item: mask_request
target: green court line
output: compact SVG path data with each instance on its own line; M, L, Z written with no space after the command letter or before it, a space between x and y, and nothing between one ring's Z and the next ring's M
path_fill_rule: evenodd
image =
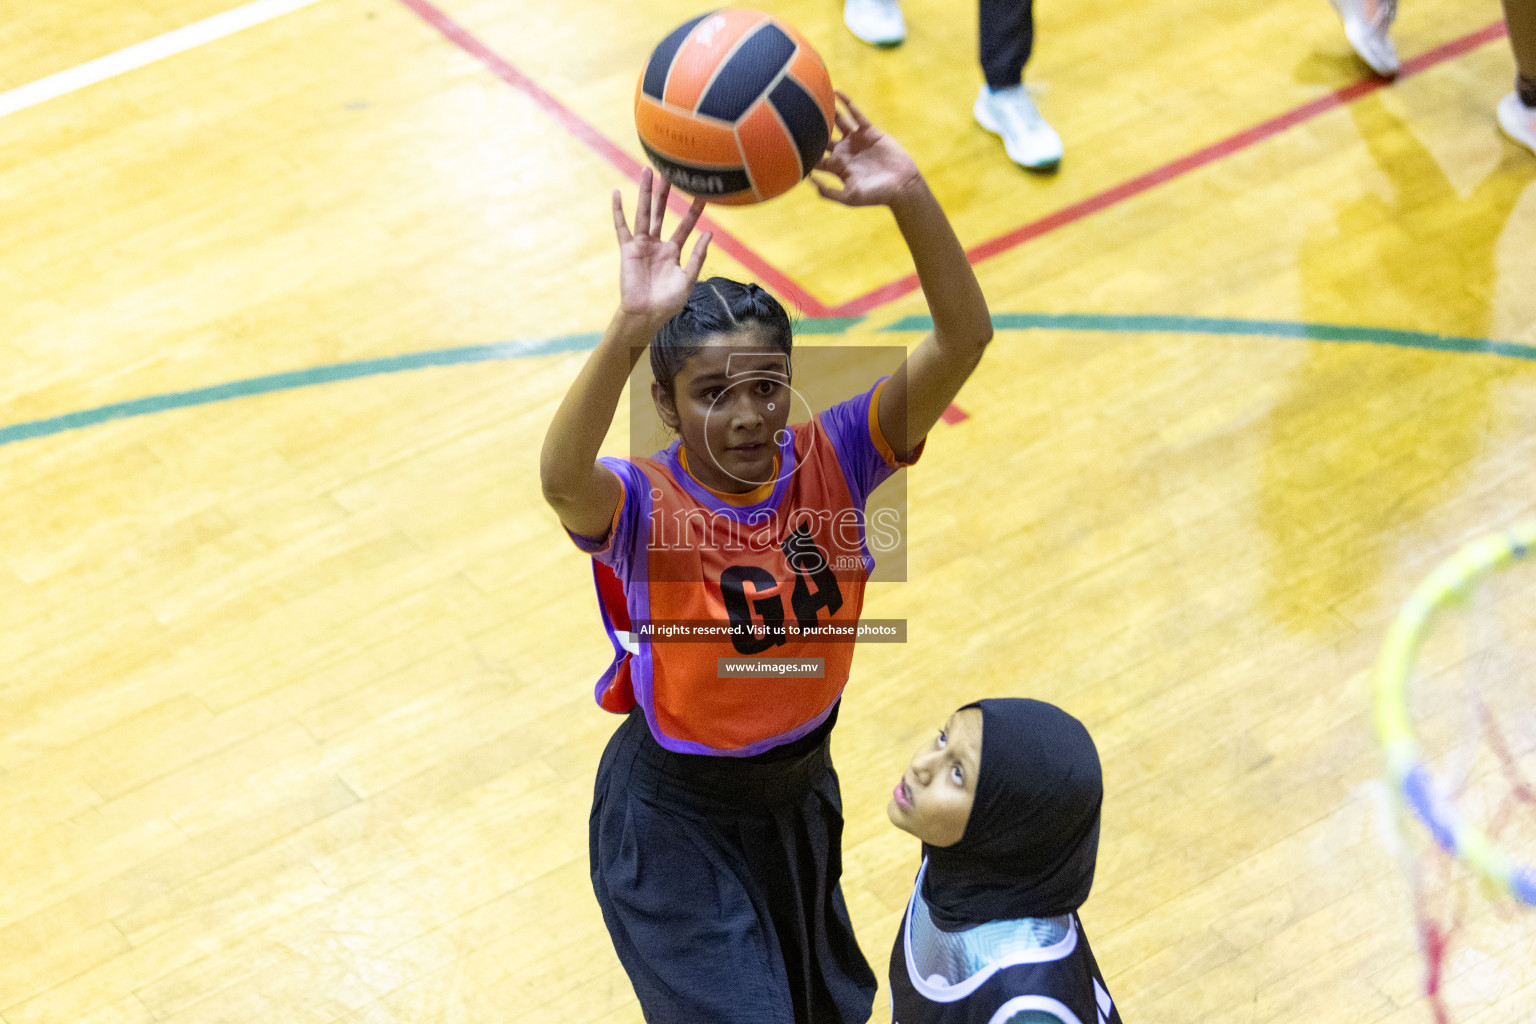
M257 377L196 389L146 397L0 428L0 445L52 435L117 419L129 418L234 399L353 379L437 367L522 358L594 348L601 335L581 334L549 339L501 343L429 351L384 358L343 363Z
M794 332L796 336L805 335L832 335L844 333L849 329L865 320L863 316L854 317L802 318L794 323Z
M586 333L552 338L433 350L291 371L115 403L91 409L0 427L0 446L119 420L234 399L360 378L446 366L517 359L592 349L601 335ZM1171 333L1269 337L1370 344L1469 354L1481 354L1536 361L1536 346L1396 329L1269 320L1253 320L1154 315L1000 313L991 317L997 330L1055 330L1124 333ZM838 335L865 318L808 318L797 323L798 335ZM878 329L882 332L914 332L932 329L930 316L910 316Z
M1190 317L1172 315L1050 314L1003 313L991 317L997 330L1047 329L1123 333L1175 333L1273 337L1359 343L1471 354L1486 354L1536 361L1536 346L1474 338L1386 328L1322 324L1290 321ZM932 330L932 318L927 316L909 316L880 329L884 332L912 332Z

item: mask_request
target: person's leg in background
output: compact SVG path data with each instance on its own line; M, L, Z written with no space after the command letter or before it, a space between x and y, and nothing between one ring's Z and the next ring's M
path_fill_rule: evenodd
M1034 36L1032 0L979 0L979 27L981 63L986 81L979 94L974 107L975 116L982 126L1002 137L1009 158L1030 170L1053 170L1062 158L1063 149L1060 137L1043 118L1022 82L1024 69L1032 51Z
M1515 91L1505 96L1498 105L1498 118L1501 128L1512 139L1536 153L1536 0L1503 0L1505 19L1517 69Z
M855 36L866 42L879 47L890 47L898 45L905 39L906 31L903 15L898 0L845 0L844 16L846 25Z
M1399 59L1388 34L1397 12L1397 0L1329 0L1342 20L1347 38L1357 53L1375 73L1383 77L1395 77L1399 68Z

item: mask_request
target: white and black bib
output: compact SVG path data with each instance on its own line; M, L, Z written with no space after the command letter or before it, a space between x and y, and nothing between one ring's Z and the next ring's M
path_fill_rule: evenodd
M935 928L921 895L923 876L920 872L895 942L890 966L893 1024L1120 1024L1120 1017L1104 983L1076 913L1057 918L991 922L963 932L947 933Z

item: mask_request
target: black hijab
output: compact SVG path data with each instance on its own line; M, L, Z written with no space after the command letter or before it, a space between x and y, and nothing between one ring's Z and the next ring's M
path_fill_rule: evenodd
M993 920L1059 916L1077 910L1088 898L1095 869L1103 789L1099 759L1092 739L1080 721L1053 705L1022 697L978 701L983 719L981 756L974 805L961 839L950 847L923 846L928 863L922 892L935 924L954 932Z

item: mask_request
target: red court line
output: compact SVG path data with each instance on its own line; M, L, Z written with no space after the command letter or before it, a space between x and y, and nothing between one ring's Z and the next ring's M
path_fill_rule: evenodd
M1273 137L1297 125L1356 100L1391 84L1390 80L1376 78L1352 84L1113 187L983 243L966 252L971 263L976 264L1053 231L1076 222L1176 178ZM1466 53L1506 34L1504 22L1497 22L1403 62L1397 80L1407 78ZM828 315L839 317L859 316L917 289L918 279L914 273L833 308Z
M1392 84L1392 80L1374 78L1351 84L1171 162L978 245L966 252L973 265L1123 202L1160 185L1267 140L1291 128ZM642 165L593 126L505 60L427 0L399 0L498 77L530 98L571 134L631 179L639 181ZM714 235L714 244L751 271L766 284L813 317L857 317L916 290L919 282L913 273L840 305L830 307L706 216L699 224ZM1408 78L1466 53L1505 35L1504 22L1496 22L1403 62L1397 80ZM674 192L670 207L682 211L686 201Z
M427 0L399 0L407 7L502 80L528 97L573 136L632 180L639 182L642 165L582 117L566 106ZM785 273L769 263L744 243L706 216L699 221L701 229L712 232L714 245L747 268L764 283L797 306L805 316L822 317L831 315L829 308ZM687 209L688 201L674 191L670 207L679 212Z

